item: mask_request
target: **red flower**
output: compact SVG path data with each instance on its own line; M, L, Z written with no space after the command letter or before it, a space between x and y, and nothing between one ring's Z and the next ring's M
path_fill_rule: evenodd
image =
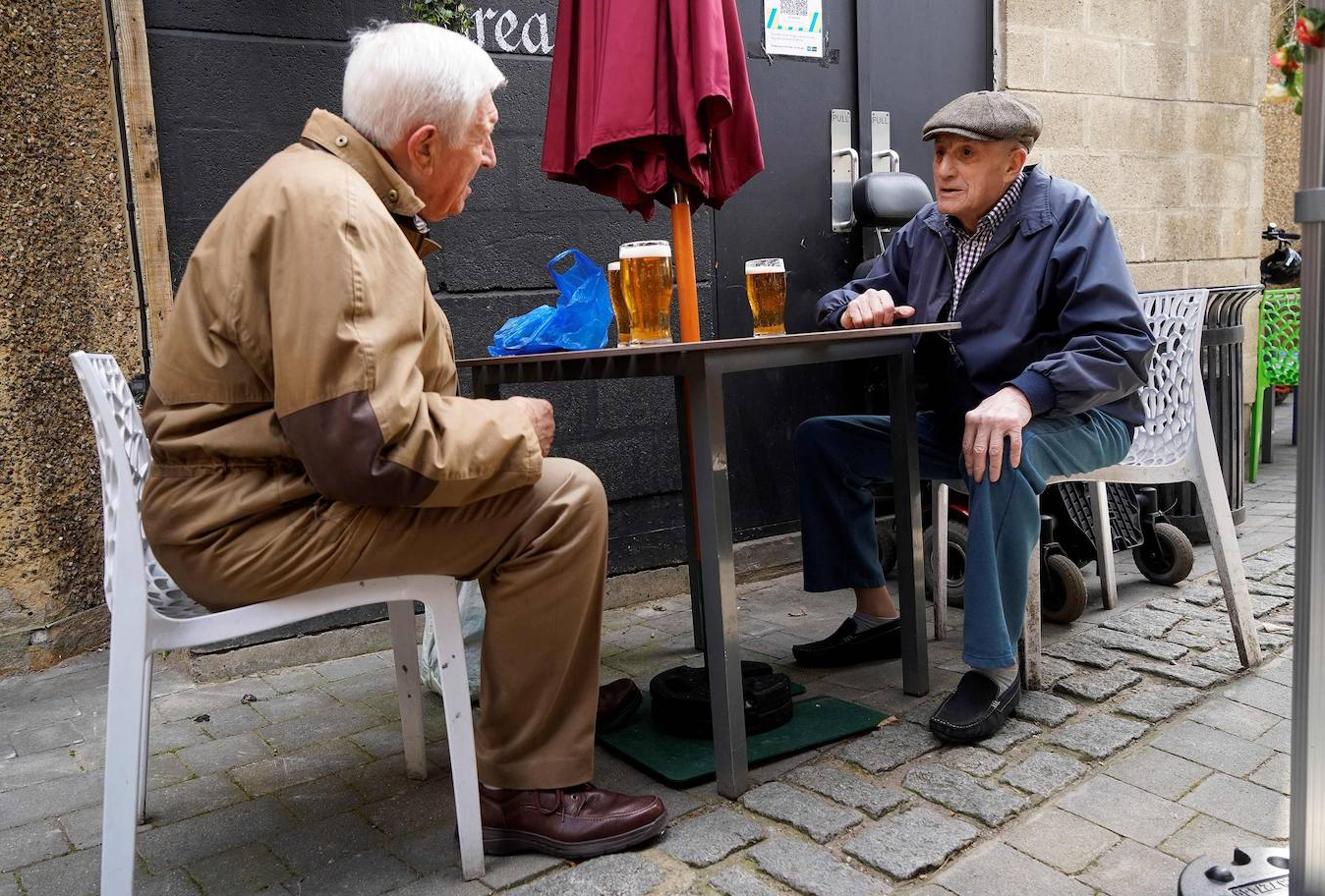
M1300 67L1300 63L1290 55L1286 47L1280 47L1271 52L1269 59L1269 65L1289 75Z
M1295 32L1298 42L1304 46L1317 47L1315 48L1325 47L1325 35L1322 35L1319 25L1305 15L1296 19Z

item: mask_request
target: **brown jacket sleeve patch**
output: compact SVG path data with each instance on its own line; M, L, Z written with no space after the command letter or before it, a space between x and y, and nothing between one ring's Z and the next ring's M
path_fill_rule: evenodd
M299 410L279 419L282 430L318 491L328 498L363 505L394 506L415 506L424 501L437 485L435 481L383 456L384 440L367 391L356 391Z

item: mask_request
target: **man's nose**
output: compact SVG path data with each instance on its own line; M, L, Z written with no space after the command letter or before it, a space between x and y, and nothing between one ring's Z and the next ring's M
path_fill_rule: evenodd
M484 148L482 163L482 167L489 168L495 168L497 163L495 147L489 138Z

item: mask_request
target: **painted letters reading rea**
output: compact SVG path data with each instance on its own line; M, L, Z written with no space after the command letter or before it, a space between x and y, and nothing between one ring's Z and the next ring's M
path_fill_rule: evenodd
M537 55L551 55L553 48L552 40L555 23L550 23L548 13L538 13L522 17L510 9L503 10L485 7L476 7L473 13L473 38L484 50Z

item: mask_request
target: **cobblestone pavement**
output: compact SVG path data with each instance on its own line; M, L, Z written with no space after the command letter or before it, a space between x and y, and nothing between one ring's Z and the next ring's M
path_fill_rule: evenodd
M961 673L960 634L930 644L933 694L922 700L902 695L898 663L824 672L789 667L791 644L834 628L851 603L847 594L808 597L793 576L741 588L740 623L747 655L783 667L814 694L831 694L887 711L892 720L868 735L752 771L753 788L739 803L722 800L710 785L680 791L663 788L600 750L597 783L661 794L675 820L665 838L643 851L571 865L535 856L490 858L484 880L465 884L459 874L440 700L427 705L432 776L423 784L405 779L389 658L376 653L201 686L169 668L155 675L148 824L138 835L140 894L480 894L503 889L525 894L849 894L1170 896L1183 864L1207 853L1224 858L1233 845L1283 844L1287 838L1293 569L1294 452L1285 445L1248 493L1248 518L1239 531L1267 662L1250 674L1239 671L1209 548L1198 549L1196 572L1181 588L1151 586L1119 555L1120 607L1094 610L1069 627L1046 626L1046 671L1054 689L1025 696L1017 717L998 738L980 747L940 748L922 724ZM102 652L35 675L0 681L0 896L82 896L97 892L106 667ZM690 644L688 603L682 598L607 613L602 680L628 674L643 685L657 670L698 658Z

